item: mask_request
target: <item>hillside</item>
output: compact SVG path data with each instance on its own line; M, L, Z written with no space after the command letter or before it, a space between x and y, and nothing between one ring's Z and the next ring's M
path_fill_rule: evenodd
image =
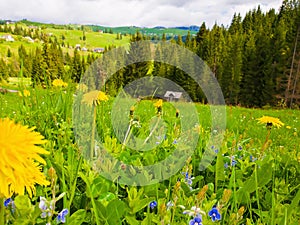
M90 29L86 29L83 31L74 25L72 27L68 25L68 26L53 25L47 24L49 25L34 22L26 23L23 21L1 26L0 35L0 58L4 58L7 57L8 49L10 49L11 53L16 55L20 46L22 45L30 52L36 49L36 47L41 47L44 42L43 40L45 36L50 39L59 43L63 51L72 54L76 46L80 46L81 54L85 55L89 52L93 52L94 48L104 49L110 46L121 46L129 44L130 38L128 35L124 35L120 38L117 38L117 34L95 32ZM13 32L16 26L21 30L19 33ZM6 37L11 37L11 40L6 40Z
M85 55L89 52L92 52L96 48L104 49L105 47L114 46L116 47L121 46L128 45L130 41L130 35L139 32L151 38L160 38L164 33L167 39L175 38L179 35L181 35L184 41L188 31L192 36L196 34L198 26L168 28L159 26L151 28L131 26L119 27L107 27L96 25L81 25L71 24L67 25L49 24L24 20L15 22L9 21L7 25L3 19L1 23L2 28L0 31L0 58L5 58L10 48L11 53L15 55L17 54L19 46L23 45L29 52L34 51L37 47L41 47L43 43L42 36L45 35L61 44L63 52L73 54L73 50L75 47L80 45L81 50L84 48L80 55ZM28 35L18 34L20 35L13 34L12 30L14 30L16 25L22 30L26 30ZM6 36L10 34L14 41L5 41L2 37ZM27 38L32 36L33 41Z

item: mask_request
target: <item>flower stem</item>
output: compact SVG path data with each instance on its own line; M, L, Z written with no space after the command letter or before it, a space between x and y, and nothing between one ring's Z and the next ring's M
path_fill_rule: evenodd
M259 198L258 185L257 169L257 164L255 164L255 172L254 170L255 174L255 179L256 193L256 198L259 212L261 213L260 204Z
M124 150L128 141L130 136L131 136L132 130L131 128L133 120L132 118L129 123L128 129L127 130L123 141L122 148Z
M97 109L95 105L94 108L93 116L92 131L91 141L90 156L90 160L94 159L93 158L95 146L95 135L96 121Z
M268 141L270 136L271 130L271 128L268 128L268 133L267 133L265 141L261 149L261 154L264 152L267 146Z
M150 139L154 132L157 128L160 121L160 117L159 115L155 125L151 131L149 135L145 140L143 144L144 146L146 144L149 139Z
M4 209L5 211L4 203L4 199L2 198L0 198L0 225L4 225L5 223L5 218Z

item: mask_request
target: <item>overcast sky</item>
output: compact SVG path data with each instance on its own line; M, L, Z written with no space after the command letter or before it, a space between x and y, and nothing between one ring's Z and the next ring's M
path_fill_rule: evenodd
M25 18L29 20L51 23L68 24L68 23L91 24L95 24L107 26L139 26L144 27L163 26L170 27L174 26L201 25L204 21L210 28L215 22L226 26L230 24L234 12L239 12L243 16L248 11L260 5L263 11L267 11L271 8L278 10L283 0L263 0L259 1L253 0L162 0L0 0L0 19L8 19L19 20Z

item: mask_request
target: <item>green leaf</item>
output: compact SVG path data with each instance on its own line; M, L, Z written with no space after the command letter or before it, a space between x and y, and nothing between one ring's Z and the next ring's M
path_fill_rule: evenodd
M141 199L134 201L133 207L131 209L131 213L134 214L144 208L149 204L150 204L151 200L152 201L156 199L153 197L152 198L142 199Z
M107 216L107 212L105 206L99 201L95 201L96 209L93 210L97 210L99 217L102 217L99 219L105 220L105 219Z
M127 205L123 202L117 199L113 199L108 205L106 209L107 213L107 220L109 223L110 224L120 224L123 222L121 221L126 211L127 207Z
M262 166L258 169L257 170L257 183L256 185L255 178L255 170L249 179L245 182L243 186L246 192L251 193L255 191L257 186L257 188L259 188L265 186L271 180L272 176L272 162L268 162L270 163L262 164Z
M108 192L101 194L98 199L98 200L102 201L103 200L108 201L108 202L116 198L116 197L113 193L109 192Z
M297 208L300 209L296 206L299 206L300 198L300 191L299 189L296 195L289 206L287 210L287 214L286 217L283 217L280 223L280 225L283 224L285 224L285 221L288 221L290 216L292 215L292 212L296 209L297 211Z
M272 177L272 162L270 161L266 163L262 163L262 166L254 171L250 177L246 180L242 186L236 193L237 199L238 201L242 201L249 198L245 198L250 195L249 194L254 192L257 189L255 188L260 188L268 184ZM256 175L256 170L257 172L257 184L256 181L255 177Z
M224 163L222 153L220 150L217 156L216 167L216 180L224 181L225 180L224 169Z
M89 197L96 198L102 193L106 193L108 191L108 187L106 183L102 178L98 177L94 179L91 185L91 196L87 196Z
M27 215L33 212L34 211L34 207L31 204L29 197L26 195L22 195L24 196L17 196L14 201L14 203L17 209L21 215Z
M68 223L71 224L77 224L75 225L79 224L78 225L83 223L85 220L86 215L86 211L83 209L79 209L81 210L78 210L74 213L72 214L68 220Z
M134 216L125 216L126 221L131 225L139 225L140 223L140 222L136 220Z

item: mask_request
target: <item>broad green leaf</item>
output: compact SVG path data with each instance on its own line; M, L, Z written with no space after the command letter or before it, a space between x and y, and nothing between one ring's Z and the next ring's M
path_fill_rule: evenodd
M249 193L251 193L255 191L257 186L257 188L258 188L262 187L267 184L271 180L272 174L272 162L267 163L265 164L264 165L263 163L261 167L257 169L257 185L256 182L255 175L256 177L255 170L249 179L245 182L243 188Z
M134 214L144 208L149 204L150 204L151 200L152 201L156 199L153 197L152 198L142 199L141 199L134 201L133 207L131 209L131 213Z
M34 211L34 207L31 204L29 197L26 195L21 195L19 196L18 196L14 199L14 203L18 211L21 215L24 215L32 213Z
M121 221L127 209L127 205L123 202L117 199L113 199L108 205L106 209L107 213L107 219L110 225L111 224L121 224Z
M134 216L125 216L126 221L131 225L139 225L140 223L140 222L136 220Z
M79 209L79 210L72 214L68 220L68 224L74 224L78 225L82 224L85 220L86 215L86 211L83 209Z

